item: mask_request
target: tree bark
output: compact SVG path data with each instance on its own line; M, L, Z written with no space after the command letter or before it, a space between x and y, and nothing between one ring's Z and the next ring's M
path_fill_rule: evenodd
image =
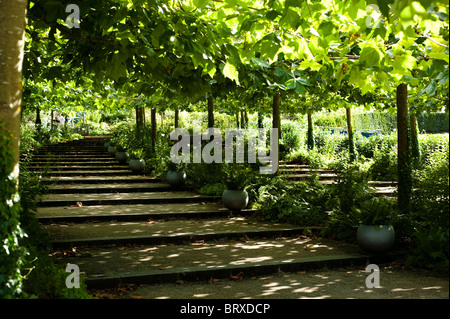
M273 123L272 127L278 129L278 135L279 139L280 139L282 135L281 132L281 128L280 109L280 92L279 94L278 92L274 94L273 99Z
M0 32L1 36L0 45L0 123L5 124L0 129L12 135L12 149L14 158L13 167L13 174L18 186L19 170L19 154L20 132L20 123L22 92L22 71L24 47L24 40L26 21L26 13L27 1L0 1Z
M209 96L207 100L208 106L208 128L214 128L214 101L212 96Z
M138 107L140 106L136 106L136 124L138 132L142 132L144 130L145 122L145 108L144 106Z
M411 183L411 172L409 151L408 122L408 89L406 84L400 84L397 88L397 94L396 98L397 108L397 123L398 145L398 208L404 213L408 213L410 210L410 202L412 186Z
M420 151L418 137L419 132L418 131L417 118L414 113L413 115L411 112L410 117L410 121L411 141L411 152L412 162L415 167L418 167L420 163Z
M258 128L263 128L264 115L263 114L260 110L258 113Z
M275 160L277 161L277 167L279 167L279 140L281 137L281 129L280 108L280 93L278 92L274 94L273 99L273 122L272 127L278 129L278 142L275 144L278 146L277 157Z
M178 128L179 126L179 106L177 105L175 109L175 115L174 124L175 128Z
M354 138L352 122L351 108L346 108L346 113L347 127L349 143L349 161L352 162L356 159L355 149L354 142Z
M37 131L40 131L41 130L42 120L41 122L40 112L40 108L41 107L37 106L36 111L36 115L35 126Z
M53 131L54 127L54 110L51 110L50 118L51 126L51 131Z
M312 113L310 110L307 114L308 129L307 130L307 148L311 150L314 149L314 143L313 130Z
M157 127L156 112L156 108L152 108L151 111L151 139L152 151L155 152L156 138Z

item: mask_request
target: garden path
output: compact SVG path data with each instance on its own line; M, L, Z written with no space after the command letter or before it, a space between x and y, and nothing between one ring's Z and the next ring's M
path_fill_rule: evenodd
M395 258L395 253L379 256L370 256L364 253L356 246L323 239L316 236L318 230L313 227L306 228L280 223L272 223L256 218L251 209L232 214L222 206L220 198L200 195L188 187L171 187L162 179L133 172L126 164L121 164L104 148L104 137L87 137L81 140L62 143L42 148L27 165L31 170L44 173L40 180L48 186L48 193L44 195L37 212L37 217L53 246L51 254L63 267L68 263L78 265L88 287L112 287L122 284L149 284L190 280L208 280L212 278L228 278L235 279L264 274L353 265L366 265L370 262L383 262ZM45 167L49 171L44 174Z

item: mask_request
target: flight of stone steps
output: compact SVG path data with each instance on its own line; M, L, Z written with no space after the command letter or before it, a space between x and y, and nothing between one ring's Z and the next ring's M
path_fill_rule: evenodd
M285 176L288 181L306 181L313 176L317 176L319 184L323 184L328 185L335 183L336 179L339 176L331 169L312 169L309 165L301 164L296 164L280 163L279 170L282 175ZM388 196L390 197L395 196L397 188L397 182L387 181L368 181L369 185L375 190L375 196Z
M320 267L328 267L367 262L368 257L355 246L324 240L318 240L311 236L317 228L313 227L304 228L287 224L264 221L254 216L251 209L232 214L222 206L220 198L200 195L187 187L171 187L162 179L135 173L124 164L120 164L105 150L103 137L87 137L81 140L62 143L41 148L29 161L20 163L41 174L41 181L48 185L48 193L44 195L36 215L53 246L52 254L59 264L76 264L85 275L88 287L109 287L127 283L148 284L160 282L174 282L178 280L206 280L219 277L247 276L282 271L292 271Z

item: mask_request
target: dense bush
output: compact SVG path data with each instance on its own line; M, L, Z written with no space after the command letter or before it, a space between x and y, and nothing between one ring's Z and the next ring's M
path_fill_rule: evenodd
M396 115L384 112L373 112L369 113L358 113L352 115L353 127L356 130L374 131L379 130L384 134L389 134L396 130L397 125L396 120ZM449 115L446 113L437 113L430 112L426 113L420 113L417 117L418 127L420 132L434 133L449 132ZM315 126L330 127L334 127L347 128L346 115L326 114L324 115L319 115L315 116L316 120L314 122Z
M328 200L329 196L324 186L313 181L309 183L287 183L283 179L275 178L272 182L262 186L258 189L257 202L258 214L269 220L288 222L303 226L312 226L323 225L326 221L328 217L326 210L325 204Z

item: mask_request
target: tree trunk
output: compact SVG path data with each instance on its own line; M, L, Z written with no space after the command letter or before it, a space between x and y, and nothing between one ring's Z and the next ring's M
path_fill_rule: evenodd
M258 128L263 128L264 115L263 114L260 110L258 113Z
M139 132L143 132L145 124L145 108L144 106L138 107L140 106L136 106L136 121L137 131Z
M245 127L248 128L248 113L245 109L244 113L245 123Z
M207 100L208 104L208 128L214 128L214 101L212 96L209 96Z
M20 130L20 120L22 93L22 70L24 46L24 39L26 20L26 1L0 1L0 34L2 34L0 42L0 123L6 125L0 129L12 135L12 150L14 155L13 170L13 176L18 183L19 171L19 152Z
M241 127L239 119L239 111L236 111L235 115L236 117L236 127L239 128Z
M281 132L281 127L280 108L280 93L276 92L273 98L273 123L272 127L278 129L278 135L279 139L280 139L282 135Z
M152 151L155 152L156 138L157 127L156 112L156 108L152 108L151 111L151 139Z
M51 121L50 119L51 125L51 131L53 131L54 127L54 110L51 110Z
M277 161L277 167L279 167L279 140L281 137L281 129L280 108L280 93L278 92L274 94L273 99L273 123L272 127L278 129L278 142L275 144L278 146L277 157L275 160Z
M307 148L311 150L314 149L314 143L313 130L312 113L311 111L307 113L308 128L307 131Z
M175 121L174 125L176 129L177 128L179 127L179 106L177 105L175 109L175 116L174 123Z
M397 88L397 123L398 145L398 208L404 213L408 213L410 209L410 201L412 185L411 184L411 173L409 152L408 123L408 90L406 84L400 84Z
M41 122L40 112L40 108L41 107L37 106L36 111L36 115L35 126L37 131L40 131L41 130L42 120Z
M349 144L349 161L352 162L356 159L355 149L354 142L354 137L352 123L351 108L346 108L346 115L347 125Z
M418 137L419 132L418 131L417 118L414 113L413 115L411 112L410 117L410 121L411 141L411 151L412 163L416 168L419 166L420 162L420 151Z

